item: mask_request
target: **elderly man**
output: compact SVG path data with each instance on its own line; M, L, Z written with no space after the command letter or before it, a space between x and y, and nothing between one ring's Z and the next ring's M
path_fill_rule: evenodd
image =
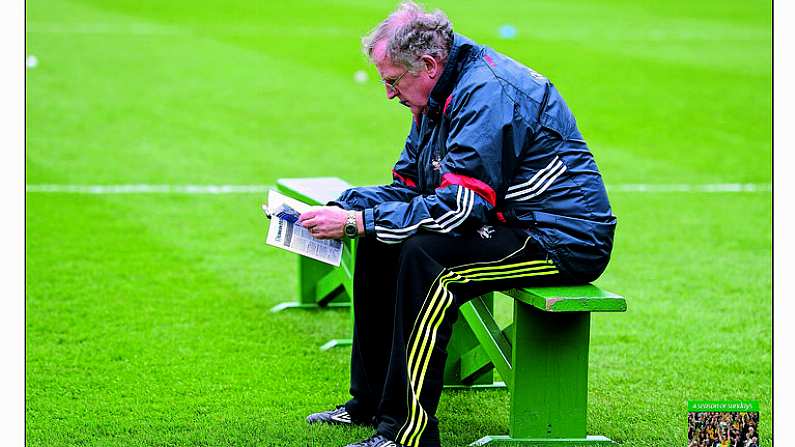
M455 33L443 12L426 13L416 3L404 3L363 39L364 50L382 77L388 99L397 99L413 113L411 129L393 172L391 185L350 189L329 205L302 214L300 221L318 238L359 237L354 282L355 323L351 364L351 400L335 409L308 416L308 423L358 424L371 425L377 430L371 438L350 446L438 446L440 442L436 412L442 389L446 349L460 305L485 292L519 287L593 281L605 270L611 251L616 220L612 213L599 171L567 105L547 78L507 57Z

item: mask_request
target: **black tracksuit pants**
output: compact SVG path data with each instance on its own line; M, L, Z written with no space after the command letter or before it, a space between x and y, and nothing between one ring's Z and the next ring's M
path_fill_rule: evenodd
M439 446L438 421L435 414L443 386L443 371L447 355L446 349L460 305L473 298L489 291L566 282L566 277L541 249L522 230L496 225L488 237L477 232L465 237L452 237L444 234L420 233L399 244L391 245L365 238L358 243L354 282L354 301L355 321L351 366L351 400L344 405L354 419L365 420L376 416L378 433L404 446Z

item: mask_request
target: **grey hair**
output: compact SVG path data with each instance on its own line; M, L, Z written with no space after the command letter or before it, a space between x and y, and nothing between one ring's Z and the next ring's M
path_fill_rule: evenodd
M424 67L420 59L424 55L429 55L438 61L445 63L453 41L453 35L452 24L444 13L440 10L426 13L421 6L411 1L405 1L392 13L367 35L362 38L362 49L366 56L373 62L373 53L375 45L384 40L387 40L386 54L394 63L399 64L414 73Z

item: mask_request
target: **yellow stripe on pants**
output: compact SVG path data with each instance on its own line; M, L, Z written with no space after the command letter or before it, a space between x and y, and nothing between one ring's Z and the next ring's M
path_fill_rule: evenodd
M412 347L407 360L409 387L407 399L409 399L410 415L396 437L401 444L415 447L427 424L428 416L419 401L432 351L435 345L437 334L445 313L453 301L453 295L448 288L450 284L474 281L486 281L557 274L558 270L551 261L543 260L504 265L470 268L459 271L451 270L446 274L437 278L438 284L429 304L415 322L415 328L410 339ZM416 326L418 320L420 325Z

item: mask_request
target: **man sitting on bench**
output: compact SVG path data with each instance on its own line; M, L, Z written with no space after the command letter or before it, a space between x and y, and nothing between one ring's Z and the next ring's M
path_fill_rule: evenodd
M392 185L349 189L328 206L315 208L301 216L300 222L319 238L361 237L357 250L354 280L355 319L351 365L351 399L336 409L309 415L308 423L366 424L376 427L373 437L350 446L438 446L440 442L436 412L442 389L446 350L459 305L486 292L532 286L591 282L603 272L609 260L616 224L599 171L567 105L548 79L511 59L456 33L442 11L427 13L415 3L406 2L363 39L364 50L382 77L388 99L396 98L413 113L411 129L393 173Z

